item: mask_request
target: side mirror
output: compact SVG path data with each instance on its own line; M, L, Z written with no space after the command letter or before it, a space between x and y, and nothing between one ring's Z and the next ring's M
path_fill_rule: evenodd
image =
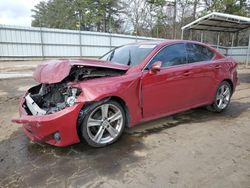
M157 61L153 63L150 69L150 73L156 74L155 73L159 71L160 71L162 63L161 61Z

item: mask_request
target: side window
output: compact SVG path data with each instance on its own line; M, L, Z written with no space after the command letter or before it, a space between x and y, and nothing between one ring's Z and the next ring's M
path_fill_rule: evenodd
M188 59L188 63L198 62L203 61L208 61L212 59L214 55L214 51L213 53L211 50L204 46L197 44L187 43L187 47Z
M150 67L154 62L159 61L163 62L162 63L162 67L167 67L177 65L186 64L187 62L187 58L185 44L176 44L168 46L167 46L162 49L151 61L149 64Z

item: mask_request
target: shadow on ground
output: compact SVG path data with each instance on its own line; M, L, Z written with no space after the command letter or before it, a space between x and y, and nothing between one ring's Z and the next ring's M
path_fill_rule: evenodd
M133 131L133 129L129 130L128 131L129 134L141 136L145 136L149 135L153 133L157 133L169 128L175 127L179 125L189 123L208 122L212 120L224 118L236 118L242 113L248 109L250 108L250 104L249 102L245 103L237 101L232 101L229 106L227 110L221 113L212 112L208 111L205 107L201 107L196 109L194 109L181 113L171 116L165 117L152 121L144 123L137 125L140 130L141 131Z
M240 82L243 83L250 83L250 74L248 73L242 73L238 76L240 77Z

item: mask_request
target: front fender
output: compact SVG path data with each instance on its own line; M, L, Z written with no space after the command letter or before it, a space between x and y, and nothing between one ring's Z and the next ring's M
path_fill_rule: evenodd
M77 102L82 102L86 103L91 102L95 102L99 101L108 97L115 97L119 98L124 101L124 102L128 108L128 110L130 114L130 126L134 126L133 125L141 120L141 114L140 93L140 75L132 75L128 76L111 77L107 78L97 79L86 81L81 82L74 84L74 87L78 87L83 91L77 99Z

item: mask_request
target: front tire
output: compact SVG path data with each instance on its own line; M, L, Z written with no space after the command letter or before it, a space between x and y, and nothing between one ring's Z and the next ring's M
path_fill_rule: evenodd
M117 102L112 100L107 100L109 101L103 101L93 104L89 109L86 115L83 120L83 122L81 128L81 132L82 136L87 143L91 146L96 147L103 147L107 145L109 145L115 142L121 135L123 131L125 126L126 120L125 112L122 106Z
M215 95L213 104L209 106L207 106L207 109L214 112L221 112L226 109L229 105L231 99L232 93L232 89L230 85L227 81L223 81L219 86L217 90Z

